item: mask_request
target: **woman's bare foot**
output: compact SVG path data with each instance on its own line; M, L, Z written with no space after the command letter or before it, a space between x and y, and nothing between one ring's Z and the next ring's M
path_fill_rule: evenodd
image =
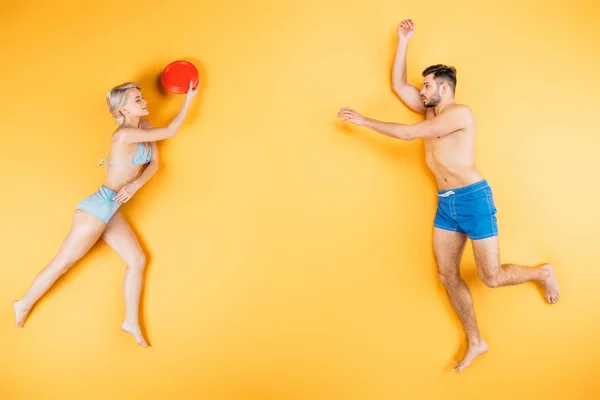
M13 301L12 305L15 313L15 326L18 327L23 327L25 320L26 319L28 315L30 310L23 307L21 303L21 301Z
M465 368L470 365L471 362L478 356L484 353L488 350L488 344L482 340L476 344L470 344L462 360L457 363L454 367L455 371L459 373Z
M130 333L135 339L138 344L143 347L147 348L148 346L144 338L140 328L139 325L134 325L136 326L126 323L128 322L124 322L121 327L121 329L128 333Z
M548 278L541 282L544 288L544 294L547 301L551 304L555 304L559 299L560 295L560 291L559 287L553 267L549 264L546 264L540 268L550 273L549 274Z

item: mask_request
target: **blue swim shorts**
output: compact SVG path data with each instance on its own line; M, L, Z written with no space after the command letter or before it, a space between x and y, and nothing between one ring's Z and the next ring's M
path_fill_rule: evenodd
M101 186L95 193L85 198L78 204L76 208L87 212L102 220L104 223L108 223L109 221L119 208L122 203L112 200L116 195L116 192L110 189L105 186Z
M492 191L486 180L482 180L473 184L455 189L438 191L438 206L434 222L434 226L438 228L462 233L466 233L471 240L477 240L499 235L496 214L497 210L495 206Z

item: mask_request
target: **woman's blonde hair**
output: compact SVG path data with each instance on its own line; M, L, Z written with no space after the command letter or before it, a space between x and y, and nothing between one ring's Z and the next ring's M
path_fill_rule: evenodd
M111 89L108 93L106 97L109 111L114 117L118 125L122 125L125 120L125 116L119 110L125 105L126 101L126 95L129 89L135 88L141 90L140 86L136 83L132 82L127 82L122 84Z

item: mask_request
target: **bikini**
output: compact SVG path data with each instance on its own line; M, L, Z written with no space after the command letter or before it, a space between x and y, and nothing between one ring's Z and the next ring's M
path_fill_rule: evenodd
M107 224L122 204L112 199L118 194L114 190L102 185L96 192L85 198L75 208L88 212L101 220ZM140 165L144 165L150 162L152 155L152 148L150 142L139 142L135 153L130 161L118 163L112 163L108 161L108 158L104 158L99 161L98 166L106 165L106 172L109 166Z
M114 166L121 166L130 164L139 165L144 165L150 162L152 154L152 149L149 142L144 143L140 142L137 147L136 151L132 159L128 162L116 163L112 163L108 161L108 158L104 158L99 161L98 166L103 166L101 165L106 164L106 171L109 165ZM145 143L147 146L146 148Z

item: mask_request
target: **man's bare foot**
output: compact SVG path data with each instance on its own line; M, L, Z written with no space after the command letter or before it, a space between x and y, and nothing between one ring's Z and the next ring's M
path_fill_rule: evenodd
M124 322L121 327L122 330L126 332L131 334L135 339L138 344L143 347L147 348L148 346L144 338L140 328L138 325L131 325L126 322Z
M547 301L551 304L555 304L559 299L560 295L560 291L559 287L553 267L549 264L546 264L540 268L550 273L549 274L548 278L541 282L544 288L544 294Z
M30 310L25 308L21 305L21 301L13 301L12 305L15 313L15 326L18 327L23 327L25 320L26 319L28 315Z
M471 362L478 356L484 353L488 350L488 344L482 340L475 345L470 344L462 360L457 363L454 367L455 371L459 373L465 368L470 365Z

